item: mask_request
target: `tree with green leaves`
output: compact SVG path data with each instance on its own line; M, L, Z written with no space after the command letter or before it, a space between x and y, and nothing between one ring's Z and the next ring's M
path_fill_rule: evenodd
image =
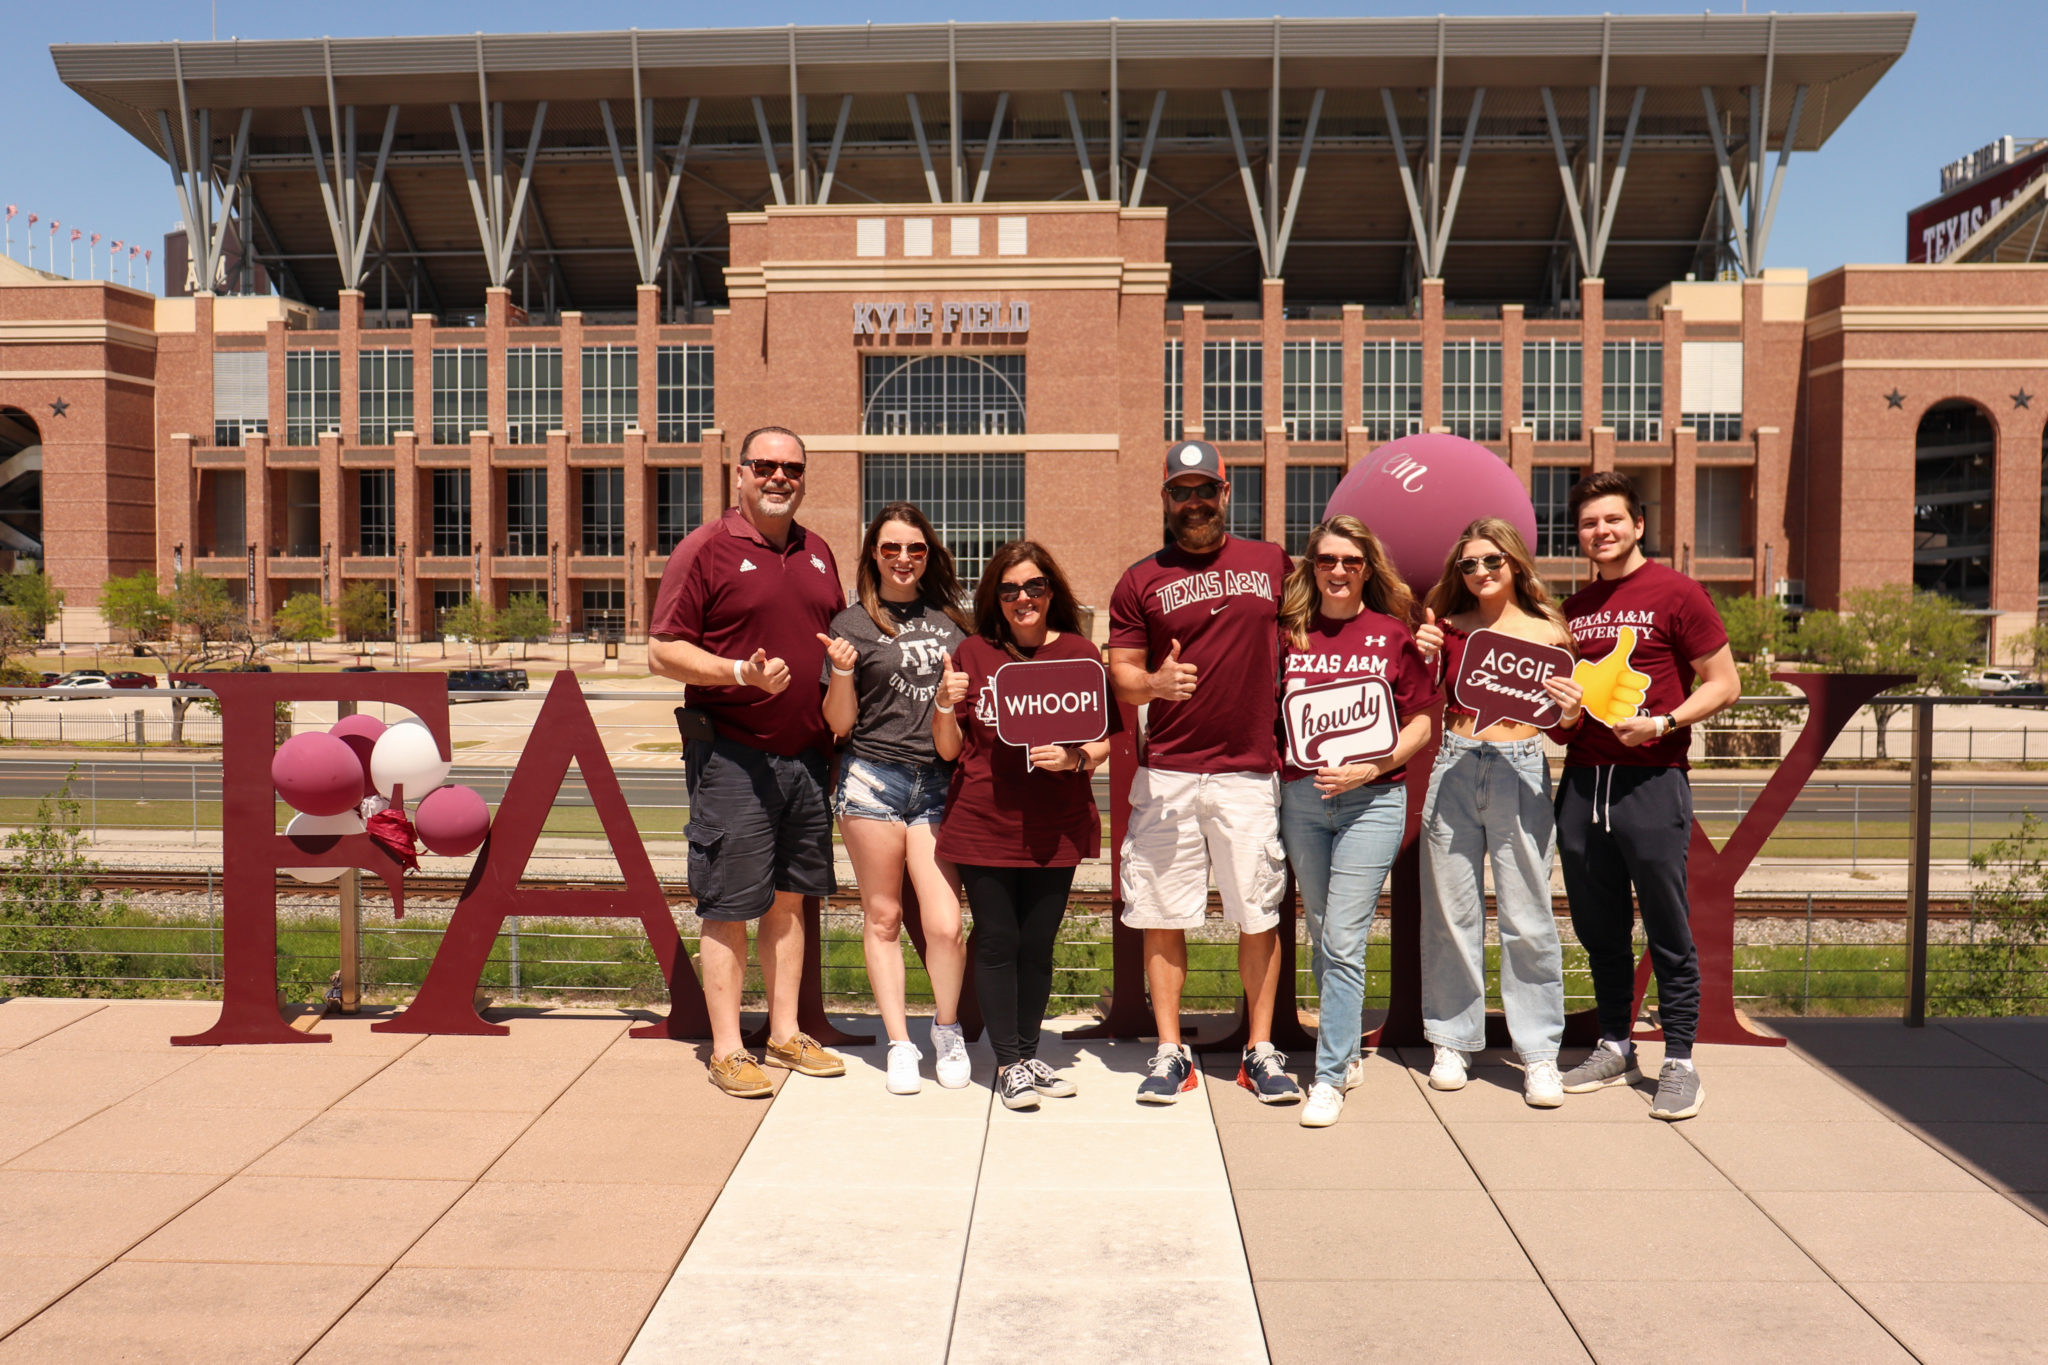
M79 803L71 796L68 777L64 787L40 802L34 820L6 836L2 844L9 856L0 867L0 980L16 983L21 994L43 996L86 996L119 992L120 958L97 947L95 932L114 922L129 907L119 897L109 899L97 887L103 869L88 856Z
M279 639L306 645L306 658L311 659L311 642L325 639L333 633L332 613L317 593L303 592L290 597L273 617L272 628L274 635Z
M388 638L391 634L392 616L390 599L380 584L366 580L354 580L345 585L340 596L337 615L341 629L346 638L353 641Z
M2048 663L2048 624L2037 624L2032 629L2007 638L2005 651L2008 662L2017 667L2029 668L2038 678Z
M154 572L143 571L131 576L109 580L102 589L99 611L109 626L126 634L136 650L161 662L167 675L221 666L252 667L269 648L269 641L251 631L244 608L233 600L222 581L189 571L178 576L168 594L161 592ZM172 743L182 743L184 718L192 701L175 695L172 700Z
M1789 614L1781 601L1774 596L1761 597L1715 591L1710 594L1724 624L1734 656L1740 663L1780 654L1793 635L1793 627Z
M441 614L440 629L444 637L455 637L464 640L471 648L473 663L479 659L479 652L488 652L502 637L499 616L489 599L471 595Z
M172 632L174 610L170 599L160 592L156 573L145 570L129 576L110 579L102 586L99 611L103 619L110 627L127 635L131 642L140 644L168 639Z
M1906 674L1914 681L1882 695L1870 704L1876 731L1876 757L1886 759L1887 724L1904 706L1883 699L1902 695L1955 693L1963 687L1964 673L1978 656L1977 625L1953 599L1904 584L1854 590L1844 593L1845 612L1810 612L1801 622L1796 642L1807 659L1823 668L1841 672Z
M2048 956L2048 833L2034 811L2025 810L2018 831L1971 858L1973 868L1989 875L1971 885L1972 913L1969 942L1944 953L1946 969L1929 981L1936 1012L1960 1015L2008 1016L2038 1013L2042 1002L2044 956Z
M38 638L43 636L50 622L58 617L65 599L65 592L53 584L46 572L39 571L7 575L0 579L0 598L18 614L21 626L31 635Z
M521 644L521 660L527 659L526 646L534 641L550 638L560 626L550 615L545 598L539 594L518 594L511 597L505 610L498 615L498 625L502 638L518 640Z

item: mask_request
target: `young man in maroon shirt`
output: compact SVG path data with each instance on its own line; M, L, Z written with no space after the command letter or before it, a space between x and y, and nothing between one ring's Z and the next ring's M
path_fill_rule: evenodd
M831 549L794 520L803 497L807 453L795 433L769 426L747 434L740 449L736 507L683 540L666 564L650 624L649 666L654 673L686 684L685 702L715 729L715 738L685 739L690 884L703 928L699 959L713 1034L710 1080L729 1094L756 1098L772 1093L767 1076L741 1046L740 1005L747 955L747 921L759 919L758 950L769 1002L768 1064L813 1075L842 1075L845 1063L796 1027L804 944L803 897L830 895L834 880L825 780L831 735L822 715L826 630L845 602Z
M1266 1103L1296 1102L1302 1095L1270 1041L1280 958L1278 906L1286 875L1278 822L1280 793L1277 717L1278 607L1291 561L1280 545L1228 536L1229 485L1216 447L1191 439L1169 447L1161 498L1172 543L1128 568L1112 594L1108 657L1113 689L1120 701L1147 707L1145 749L1132 786L1132 815L1121 853L1122 922L1145 931L1145 967L1160 1045L1136 1097L1141 1103L1169 1104L1196 1085L1192 1055L1180 1040L1180 1003L1187 972L1186 930L1203 926L1212 867L1226 918L1236 925L1251 1047L1244 1052L1238 1082Z
M1699 1008L1699 961L1690 932L1686 865L1693 817L1687 758L1691 727L1724 709L1739 697L1740 685L1723 624L1705 591L1691 578L1646 558L1642 551L1643 509L1632 480L1604 470L1579 480L1568 499L1582 550L1595 566L1597 579L1564 602L1563 611L1581 658L1599 664L1593 689L1642 696L1635 713L1605 725L1591 714L1599 698L1587 695L1587 710L1571 730L1557 800L1558 849L1575 932L1588 955L1601 1033L1601 1043L1562 1080L1566 1093L1582 1093L1640 1077L1632 1038L1635 962L1631 928L1639 905L1657 982L1666 1055L1651 1116L1674 1121L1696 1115L1704 1096L1691 1056Z

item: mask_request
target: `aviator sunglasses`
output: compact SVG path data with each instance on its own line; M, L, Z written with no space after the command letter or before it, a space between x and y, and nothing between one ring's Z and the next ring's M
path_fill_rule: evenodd
M1456 565L1460 573L1468 576L1479 572L1482 567L1489 572L1498 571L1507 561L1506 555L1493 553L1482 556L1461 558Z
M1328 571L1343 570L1356 573L1364 568L1366 561L1363 555L1343 555L1327 553L1319 553L1313 556L1313 564L1318 570Z
M923 542L906 543L889 541L880 543L877 547L880 554L886 558L906 557L913 560L922 560L928 555L928 545Z
M765 480L771 478L779 471L786 480L800 480L805 476L806 464L802 461L779 461L763 459L750 459L745 462L756 479Z
M1020 583L1001 583L996 590L1000 601L1007 603L1016 601L1020 595L1034 601L1047 597L1050 591L1048 578L1040 575Z

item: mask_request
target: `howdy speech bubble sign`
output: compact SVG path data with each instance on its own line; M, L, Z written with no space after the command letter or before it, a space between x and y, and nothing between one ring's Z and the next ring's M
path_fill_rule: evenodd
M1398 742L1398 725L1392 688L1383 678L1368 677L1299 688L1283 697L1283 710L1291 763L1307 771L1374 759L1392 753Z
M997 736L1005 743L1025 748L1056 744L1085 743L1101 739L1108 731L1106 672L1102 664L1091 658L1011 662L997 669L993 678Z
M1472 633L1465 644L1461 671L1453 683L1458 704L1476 714L1475 734L1502 720L1537 726L1555 725L1561 712L1542 684L1547 677L1571 677L1575 657L1567 650L1523 639L1500 631L1484 629Z

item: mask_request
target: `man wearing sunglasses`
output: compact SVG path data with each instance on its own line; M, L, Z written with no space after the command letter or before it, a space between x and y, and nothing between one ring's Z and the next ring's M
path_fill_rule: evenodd
M690 814L688 876L703 926L700 962L713 1037L709 1079L728 1094L759 1098L773 1093L767 1076L741 1045L740 1004L747 957L747 922L759 920L758 951L770 1007L766 1063L811 1075L843 1075L844 1062L798 1029L797 1006L804 950L803 899L835 890L825 779L831 734L822 714L826 630L846 604L830 546L795 521L808 471L803 443L789 430L770 426L747 434L738 453L737 505L678 544L665 566L650 624L649 666L654 673L686 684L685 707L709 721L716 738L686 737L684 754Z
M1212 869L1226 918L1236 925L1250 1040L1237 1081L1265 1103L1297 1102L1302 1095L1270 1041L1281 949L1277 929L1286 868L1279 833L1277 616L1290 559L1278 545L1228 535L1229 483L1215 446L1189 439L1169 447L1161 496L1171 543L1127 569L1112 596L1108 658L1117 698L1147 708L1145 743L1133 783L1131 820L1121 853L1122 922L1145 932L1145 964L1160 1045L1137 1095L1140 1103L1170 1104L1196 1084L1192 1055L1180 1038L1180 1003L1187 972L1186 930L1203 926Z

